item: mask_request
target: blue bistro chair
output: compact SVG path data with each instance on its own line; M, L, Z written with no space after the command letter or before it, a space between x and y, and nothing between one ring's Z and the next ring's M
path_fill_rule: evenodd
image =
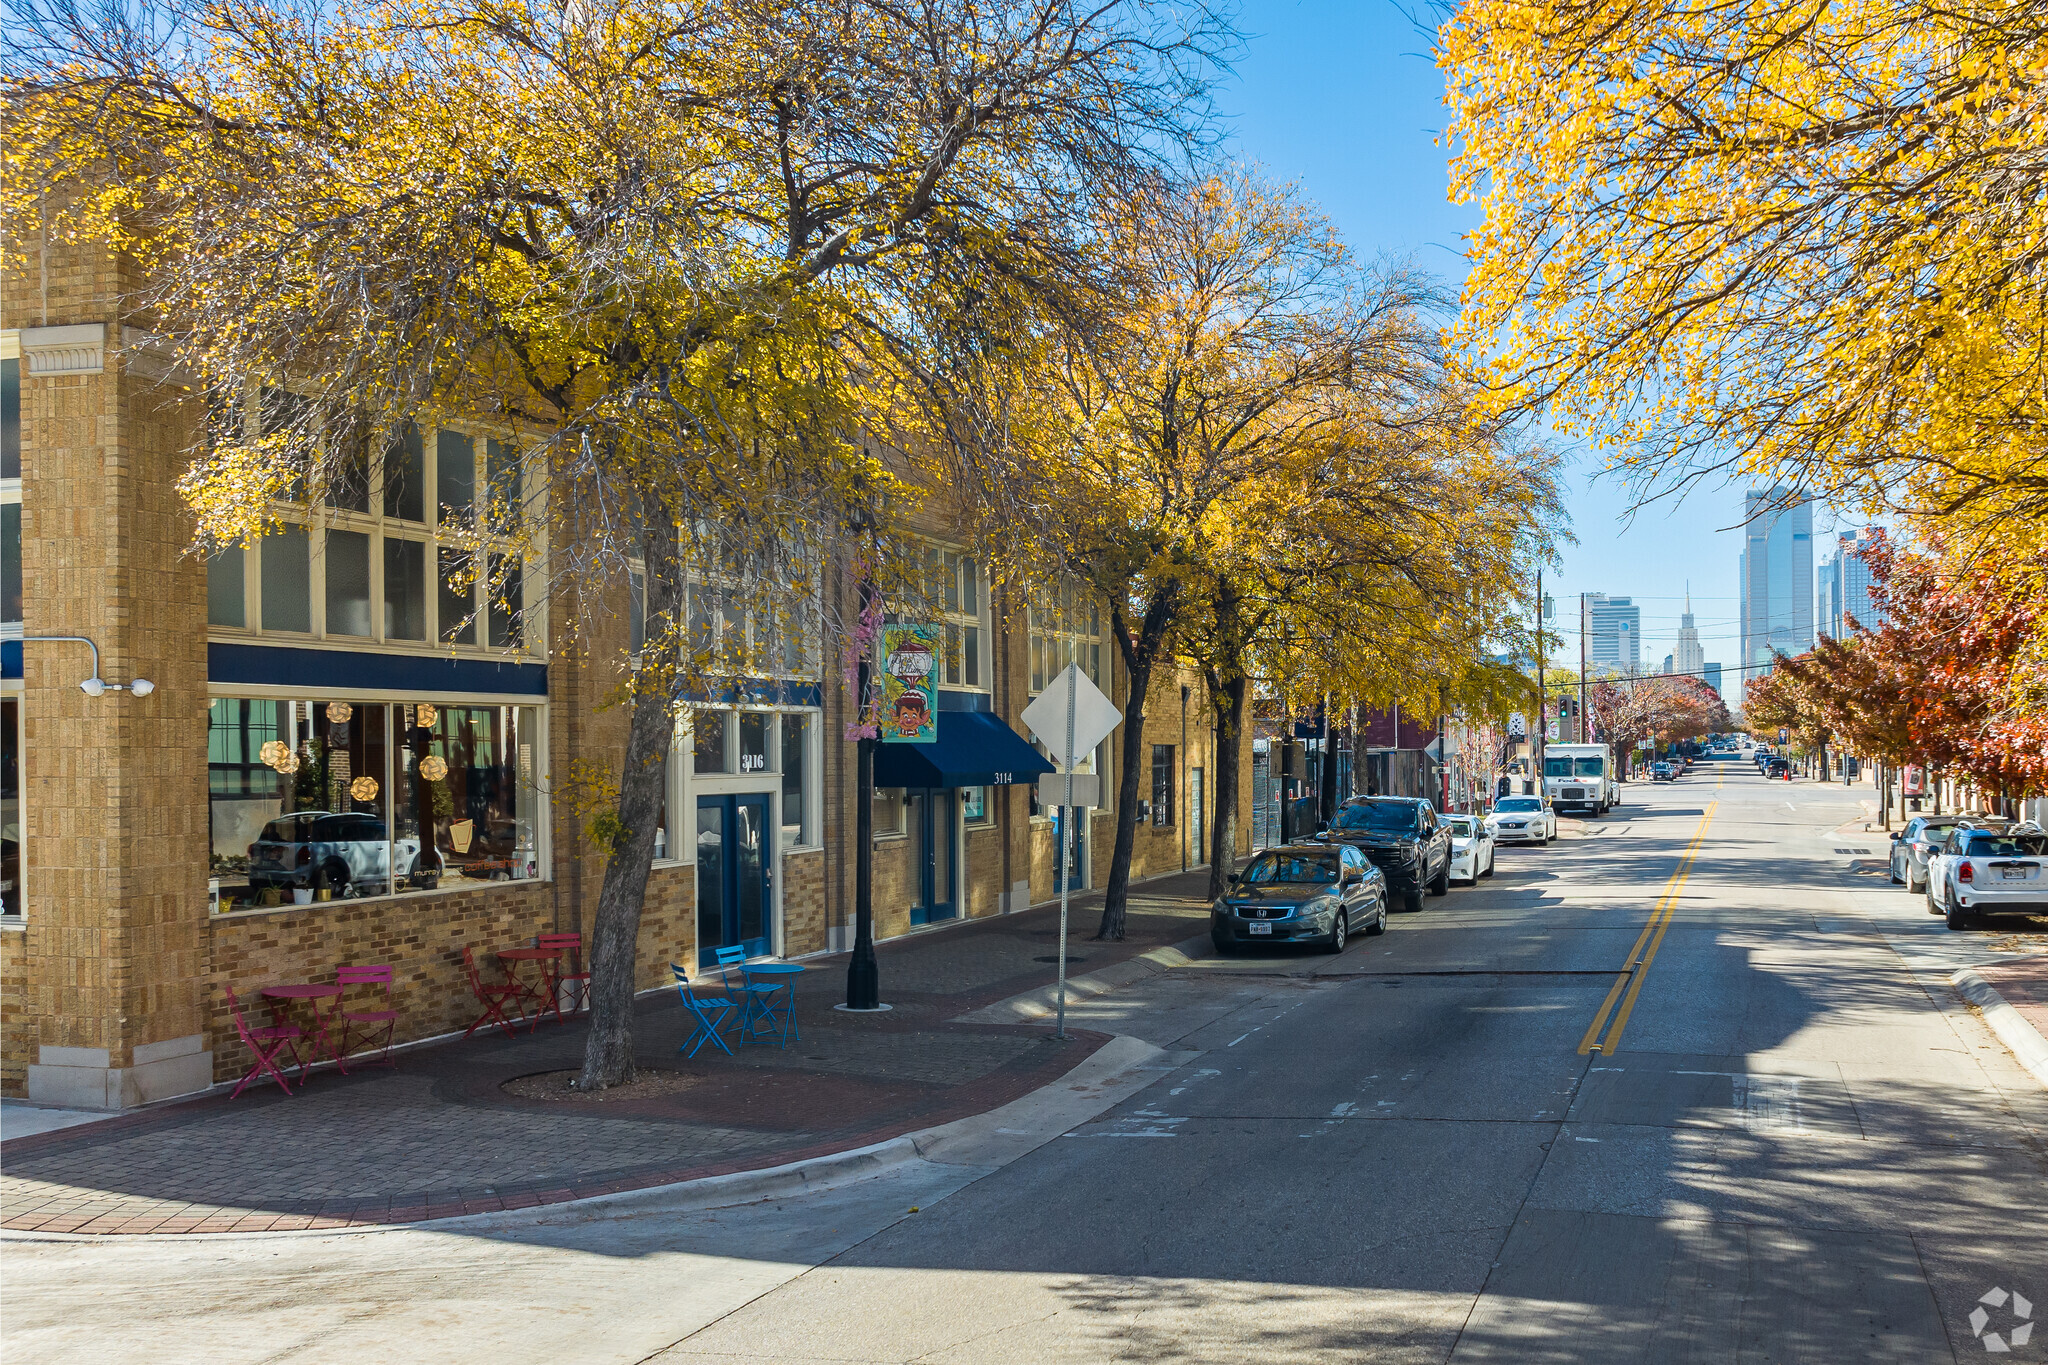
M756 1020L764 1018L772 1021L777 1013L774 1006L775 995L786 988L780 983L755 982L748 979L745 970L747 954L743 945L713 948L714 962L723 969L721 980L728 997L742 1001L737 1031L742 1043L753 1040L751 1032Z
M673 962L671 968L683 1006L696 1022L696 1029L677 1050L692 1058L707 1040L715 1044L730 1057L733 1050L718 1033L719 1024L735 1007L729 998L701 995L694 990L685 968Z

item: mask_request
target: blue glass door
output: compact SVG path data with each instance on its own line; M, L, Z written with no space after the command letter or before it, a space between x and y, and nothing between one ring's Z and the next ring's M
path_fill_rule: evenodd
M957 879L954 854L957 796L954 789L914 789L908 793L907 829L910 836L910 853L918 894L910 913L913 925L949 919L958 914Z
M752 957L768 954L772 937L771 851L768 794L701 796L697 802L697 917L700 966L711 962L713 949L738 944Z

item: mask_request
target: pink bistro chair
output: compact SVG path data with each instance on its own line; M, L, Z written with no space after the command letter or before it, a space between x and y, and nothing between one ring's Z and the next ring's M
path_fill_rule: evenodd
M295 1045L304 1036L304 1030L292 1025L250 1027L243 1014L241 1004L233 988L222 985L239 1037L256 1057L256 1063L238 1084L229 1098L235 1098L253 1081L264 1075L272 1077L287 1096L292 1093L278 1064L280 1055L289 1051L293 1064L303 1070Z
M391 1052L398 1012L392 1005L393 967L382 964L365 966L337 966L336 982L343 987L374 987L380 989L383 1009L349 1009L347 994L337 1000L336 1008L342 1031L339 1053L346 1058L358 1041L368 1048L382 1048L374 1062L357 1061L357 1065L379 1065L396 1067Z
M537 946L561 950L564 956L551 964L548 982L551 1002L559 1002L559 987L561 983L571 981L580 983L578 998L580 1009L589 1009L589 988L591 977L588 960L584 955L581 933L539 934ZM570 970L572 954L583 959L582 970ZM560 1010L556 1008L557 1020L561 1021Z

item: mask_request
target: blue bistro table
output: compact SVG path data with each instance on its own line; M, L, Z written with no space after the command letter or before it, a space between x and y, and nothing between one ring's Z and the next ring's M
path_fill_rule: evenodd
M745 984L745 1008L738 1030L741 1043L774 1041L781 1048L800 1038L794 1008L794 978L806 969L793 963L763 962L742 964L739 969Z

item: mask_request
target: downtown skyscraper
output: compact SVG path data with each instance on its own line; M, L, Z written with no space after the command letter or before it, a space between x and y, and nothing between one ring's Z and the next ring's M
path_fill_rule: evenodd
M1811 648L1815 638L1814 570L1811 501L1802 490L1783 485L1750 489L1745 499L1745 545L1739 564L1741 594L1739 679L1743 683L1768 671L1775 654L1797 655Z

